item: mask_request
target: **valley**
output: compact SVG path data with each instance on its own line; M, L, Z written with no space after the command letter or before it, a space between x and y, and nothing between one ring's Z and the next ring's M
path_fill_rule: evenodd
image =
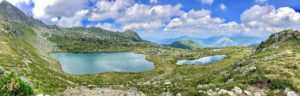
M164 46L144 40L135 32L131 30L127 30L123 32L115 32L95 27L86 28L80 27L63 28L55 25L47 25L38 20L31 18L24 13L4 0L0 5L0 13L9 15L18 14L17 16L8 17L0 14L0 54L1 78L12 72L16 73L25 82L31 87L34 93L30 95L49 95L68 96L75 95L79 96L87 94L98 95L105 95L144 96L205 96L209 95L224 96L252 96L256 94L263 96L270 95L278 95L297 94L300 90L300 76L298 75L300 65L300 32L292 30L284 30L280 32L272 34L267 40L261 43L257 47L245 46L213 47L207 47L203 48L198 44L190 49L184 49ZM111 71L92 72L85 74L73 74L64 70L62 62L53 56L49 56L54 53L71 53L75 54L82 53L100 53L102 52L129 53L118 57L115 55L110 55L112 59L107 59L116 61L120 59L120 65L131 57L130 56L141 55L143 64L147 61L153 63L153 66L145 71L127 71L116 72L116 70ZM205 65L177 65L178 60L191 60L224 54L224 58ZM97 58L86 56L84 61L92 61L91 58ZM0 92L6 92L11 89L3 87ZM77 62L78 58L73 57L70 61ZM8 82L1 86L6 86L12 83ZM108 57L103 59L104 62Z

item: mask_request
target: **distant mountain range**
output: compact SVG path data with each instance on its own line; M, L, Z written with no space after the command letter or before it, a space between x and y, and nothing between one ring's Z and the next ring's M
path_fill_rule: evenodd
M190 40L197 41L199 43L204 47L217 47L234 46L243 46L256 45L266 39L266 38L255 37L243 36L218 36L202 39L204 38L198 38L186 36L180 36L182 37L171 38L160 40L155 42L155 43L162 44L170 44L175 41L182 40Z

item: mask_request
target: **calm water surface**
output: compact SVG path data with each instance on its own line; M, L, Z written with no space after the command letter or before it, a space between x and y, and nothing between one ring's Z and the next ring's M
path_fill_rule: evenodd
M181 60L177 61L177 63L175 64L180 65L205 65L217 62L217 61L225 58L227 56L225 55L214 55L216 56L211 56L203 57L198 59L192 60Z
M132 53L130 52L110 52L90 53L68 53L63 52L59 53L51 53L50 56L51 56L57 60L58 60L62 67L63 71L64 71L71 74L90 74L107 72L111 72L115 71L120 72L140 72L149 71L153 69L154 69L154 63L150 62L145 59L145 55Z

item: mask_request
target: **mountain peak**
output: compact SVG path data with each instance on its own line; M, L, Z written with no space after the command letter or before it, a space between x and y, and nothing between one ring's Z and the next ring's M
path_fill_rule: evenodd
M298 31L296 31L288 29L289 30L284 30L282 31L271 35L269 39L266 41L270 41L268 42L273 41L271 42L285 41L291 39L300 39L300 32Z
M28 16L22 11L10 3L5 0L3 0L0 4L0 20L8 21L9 22L24 23L32 26L33 25L37 24L40 25L44 25L44 23L38 20L34 19L33 18Z
M289 30L284 30L277 33L272 34L266 41L264 41L258 46L257 51L261 51L261 50L266 48L274 44L275 43L279 42L283 42L291 40L297 41L300 40L300 32L298 31L296 31L288 29Z
M10 4L12 6L14 5L11 4L5 0L2 1L0 1L1 5L2 3L6 4Z
M142 39L141 38L135 31L131 30L127 30L125 31L124 32L124 33L130 36L131 36L133 41L141 41Z
M135 31L131 30L127 30L123 32L127 33L137 33Z

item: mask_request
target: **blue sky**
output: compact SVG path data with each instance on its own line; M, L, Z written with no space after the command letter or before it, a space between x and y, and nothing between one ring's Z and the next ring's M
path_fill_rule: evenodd
M48 24L57 25L63 27L98 27L109 30L118 31L122 31L130 29L136 31L142 38L153 41L163 39L183 36L187 36L199 38L207 38L219 36L235 36L258 37L266 37L275 32L285 29L291 29L300 30L300 0L7 0L24 11L27 14Z

